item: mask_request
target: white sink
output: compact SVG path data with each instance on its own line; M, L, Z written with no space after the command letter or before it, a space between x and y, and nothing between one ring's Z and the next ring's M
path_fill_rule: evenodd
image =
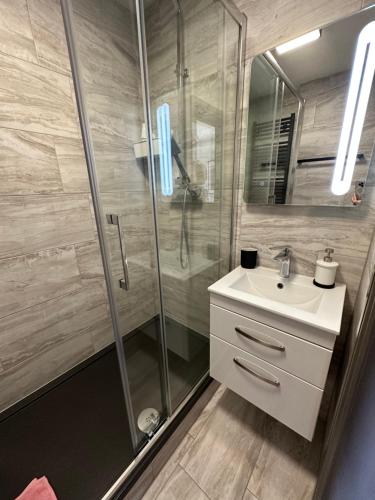
M277 270L260 267L249 270L238 267L208 288L209 292L224 296L274 313L292 319L311 325L338 335L340 331L341 322L346 286L338 283L333 289L323 289L314 285L312 277L292 273L289 278L280 278Z

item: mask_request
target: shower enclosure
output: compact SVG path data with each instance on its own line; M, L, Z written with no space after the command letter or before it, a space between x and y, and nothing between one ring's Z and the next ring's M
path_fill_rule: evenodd
M44 450L43 464L33 468L30 457L19 451L17 478L43 473L53 480L58 498L108 498L127 477L143 455L208 376L209 362L209 303L207 287L231 269L234 253L233 238L236 197L242 67L242 50L245 26L243 17L229 0L61 0L62 9L72 71L72 90L75 94L90 183L92 209L97 231L97 242L82 249L87 259L93 295L105 291L112 325L96 329L92 335L97 350L52 386L35 388L41 391L27 406L18 400L17 408L28 412L28 423L53 410L55 415L48 420L60 429L60 441L38 439L39 450ZM3 433L11 446L20 430L11 413L9 427ZM99 247L102 261L93 268L90 258ZM72 480L73 470L80 465L85 468L78 481ZM3 490L11 496L15 491L10 487ZM64 446L75 449L72 456Z

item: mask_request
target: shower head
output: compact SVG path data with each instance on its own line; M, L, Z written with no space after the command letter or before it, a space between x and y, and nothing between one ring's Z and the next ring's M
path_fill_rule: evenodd
M172 155L175 160L180 172L181 176L183 182L193 199L198 199L201 193L201 189L198 187L191 184L191 180L186 169L185 168L179 156L181 150L175 139L173 135L171 137L171 149Z

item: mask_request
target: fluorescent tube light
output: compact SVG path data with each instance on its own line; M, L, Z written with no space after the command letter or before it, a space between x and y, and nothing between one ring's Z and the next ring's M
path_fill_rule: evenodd
M320 38L321 33L319 29L317 29L287 42L276 47L276 51L280 55L300 47L304 45L312 42Z
M157 125L159 149L159 157L160 173L162 194L166 196L171 196L173 192L172 157L171 150L171 140L170 117L169 105L165 103L157 108Z
M343 195L349 191L351 184L364 122L373 80L375 68L375 21L372 21L363 28L358 37L357 45L354 60L346 105L336 161L334 169L331 187L332 193L336 195Z

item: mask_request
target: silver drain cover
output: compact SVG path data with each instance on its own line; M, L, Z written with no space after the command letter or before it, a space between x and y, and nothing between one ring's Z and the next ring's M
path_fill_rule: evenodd
M152 435L158 425L160 421L160 413L156 409L152 408L146 408L138 415L137 423L139 430L148 435Z

